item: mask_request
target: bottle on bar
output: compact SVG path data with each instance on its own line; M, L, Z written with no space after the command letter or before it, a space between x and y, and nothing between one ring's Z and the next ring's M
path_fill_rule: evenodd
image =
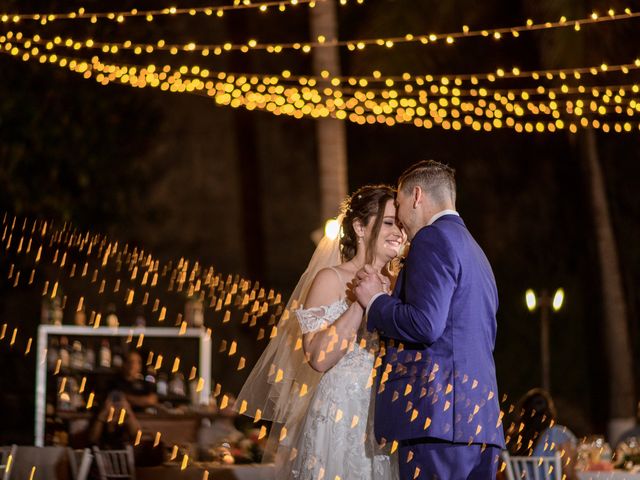
M149 365L146 370L147 372L144 378L144 379L147 383L151 384L153 388L157 390L157 374L156 369L152 366L154 365Z
M118 327L119 323L118 317L117 317L115 304L111 303L107 306L107 313L106 322L107 326L112 327Z
M85 361L81 342L76 339L73 343L71 356L70 363L72 369L79 370L83 369Z
M61 306L61 301L59 297L55 297L51 302L51 310L49 319L50 319L51 324L56 325L62 325L63 321L63 310Z
M191 299L186 302L185 307L185 313L184 317L186 322L188 326L193 327L202 327L204 323L204 308L203 303L199 300Z
M69 381L69 388L71 404L71 408L75 411L79 411L85 406L85 402L83 396L79 391L79 386L77 378L70 377L68 383Z
M66 336L62 336L60 339L59 357L61 362L61 367L67 369L69 368L70 364L70 354L68 340Z
M47 353L47 364L48 370L52 371L55 369L57 362L59 358L59 343L57 337L52 337L50 340L50 344Z
M146 320L144 314L144 310L141 306L136 309L136 316L134 322L134 326L137 327L145 327L146 323Z
M59 376L57 379L57 411L64 411L68 412L73 410L72 406L70 386L72 382L72 377L68 377Z
M103 338L99 353L99 366L103 368L111 368L112 363L111 360L111 351L108 340L104 339Z
M157 387L157 394L162 397L166 397L168 394L168 377L166 373L162 372L158 374Z
M119 343L120 342L116 342L112 349L112 367L116 369L118 369L122 368L123 364L123 357L121 347Z
M74 324L77 326L86 326L87 320L86 314L83 308L75 312L74 319Z
M86 349L85 355L84 358L84 369L88 371L93 371L95 366L95 362L96 358L94 350L91 346L88 345Z
M186 397L185 386L184 375L179 371L174 373L169 383L169 390L171 395L182 397Z

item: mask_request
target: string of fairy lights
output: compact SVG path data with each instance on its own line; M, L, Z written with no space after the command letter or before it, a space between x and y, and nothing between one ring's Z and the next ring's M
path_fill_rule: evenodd
M640 12L634 12L627 7L623 13L618 14L611 8L607 15L602 17L595 13L588 17L569 20L564 16L559 21L535 23L530 19L523 25L489 29L472 30L466 25L460 32L411 34L382 38L369 38L349 40L326 39L323 35L311 42L263 43L253 39L241 44L226 42L215 44L203 44L192 42L177 44L161 39L153 43L142 43L129 40L110 42L95 40L91 38L83 40L57 37L53 40L35 39L34 43L43 45L52 42L57 45L63 44L75 50L84 49L100 50L104 53L117 53L121 51L130 51L137 55L159 51L164 51L174 55L181 53L197 53L205 57L211 54L218 55L234 51L245 53L252 51L261 51L277 54L287 50L296 50L308 54L313 48L345 47L352 51L364 50L368 46L377 46L390 48L397 44L410 43L419 43L423 45L431 45L441 42L452 44L458 39L484 37L499 40L506 35L516 38L523 32L529 32L562 28L572 28L579 32L583 26L640 18ZM0 18L11 18L8 14Z
M346 47L352 51L362 50L369 46L382 46L390 48L397 44L407 43L434 44L441 42L452 44L458 39L483 37L499 40L508 36L516 38L522 33L563 28L571 28L578 32L585 26L637 18L640 14L627 7L622 14L611 8L602 16L593 11L590 16L570 19L565 16L556 21L548 21L535 23L531 18L521 25L483 29L472 29L465 24L460 31L444 33L408 33L398 36L345 40L327 39L323 36L317 37L315 41L282 43L261 43L256 40L250 40L245 44L234 44L229 42L203 45L192 42L184 44L172 44L161 38L155 44L139 43L128 40L117 42L102 42L91 39L75 43L84 44L87 48L130 49L141 53L156 50L164 50L176 54L180 52L198 52L209 55L203 52L213 52L218 55L226 51L238 51L263 50L269 53L277 53L291 49L308 53L313 48L336 47ZM57 19L91 19L92 23L102 18L123 22L125 18L143 16L150 21L157 15L174 15L188 14L192 16L201 13L223 17L226 10L257 9L264 12L270 7L278 5L280 11L285 11L287 6L306 4L313 8L316 2L312 0L290 0L286 2L241 2L237 0L234 5L213 7L185 8L170 7L160 10L132 10L117 12L88 12L82 7L77 12L25 14L7 13L0 14L0 23L18 23L25 20L53 21ZM349 0L340 0L340 5L346 5ZM355 0L363 4L365 0Z
M79 7L76 11L40 13L0 13L0 23L16 23L28 21L35 21L43 25L63 20L87 20L93 23L103 20L108 20L123 24L127 18L143 18L150 23L158 17L167 17L185 15L193 16L200 15L215 18L222 18L226 12L244 10L257 10L263 13L274 11L283 12L299 5L305 5L311 8L327 0L281 0L254 2L247 0L234 0L233 4L227 5L215 5L200 7L181 8L173 6L160 9L138 9L120 10L101 12L88 10L84 7ZM350 0L339 0L339 5L346 5ZM365 0L352 0L359 4L363 4Z
M580 127L599 128L606 132L630 131L638 127L631 119L610 124L601 118L611 113L633 117L639 109L636 99L626 99L627 89L620 88L615 92L606 89L601 94L593 89L590 94L595 98L588 101L579 98L565 101L513 103L505 96L494 102L481 97L475 103L451 99L452 108L442 101L419 104L416 99L393 99L380 103L362 94L345 99L339 97L327 100L322 98L317 92L309 89L302 91L293 87L284 88L280 85L258 85L258 91L254 90L246 79L230 82L184 78L180 72L172 72L168 69L159 73L146 71L141 67L137 73L131 73L135 67L120 67L102 64L96 61L91 64L72 60L64 65L87 78L92 78L104 85L114 82L125 83L135 87L150 86L173 92L190 92L211 97L220 105L267 111L277 115L289 115L298 118L309 116L313 118L333 116L360 124L375 123L390 125L409 123L426 128L437 126L447 129L459 130L464 127L487 131L504 127L513 128L516 132L554 131L566 128L573 133ZM550 121L527 121L523 117L528 115L551 116ZM560 108L568 115L575 117L574 121L561 118ZM637 85L627 86L630 93L638 92ZM304 95L311 100L303 101Z
M153 65L147 67L104 64L96 57L90 62L53 55L37 57L40 62L52 61L90 78L96 71L95 80L104 85L117 81L137 87L155 87L165 91L198 93L213 97L218 104L270 111L275 114L291 115L297 118L308 116L315 118L331 116L360 124L377 123L392 125L399 123L412 123L417 126L430 128L436 125L446 129L458 130L466 126L478 131L509 127L519 131L555 131L566 127L572 132L581 127L600 128L604 131L621 132L635 130L635 124L627 120L610 124L600 119L587 117L615 114L631 117L636 113L637 103L635 99L621 101L628 91L622 88L615 94L608 95L605 91L600 102L592 99L586 105L584 100L565 102L563 107L566 114L576 117L575 122L560 119L560 105L554 98L559 93L573 93L587 90L584 85L570 89L565 85L557 92L548 92L540 86L536 93L551 96L550 102L527 102L524 106L511 101L509 95L498 97L499 103L487 102L483 98L474 103L461 101L460 92L452 92L452 98L429 102L429 93L419 90L417 98L401 98L396 90L355 92L352 97L345 97L341 90L320 91L306 86L301 89L280 85L278 77L232 77L221 71L217 76L222 82L207 80L211 72L200 72L200 78L188 78L189 68L173 69L166 65L160 73ZM553 122L522 122L524 115L552 115ZM11 52L15 55L28 54L12 45ZM600 89L591 88L591 96L599 96ZM626 67L612 66L611 70L627 71ZM524 92L519 97L525 101L531 94ZM607 72L611 69L601 67L596 73ZM630 93L635 93L637 86L630 85ZM376 102L378 96L386 97L382 103ZM608 106L611 95L616 106ZM328 93L332 98L326 99Z
M450 44L461 38L487 37L499 40L507 34L517 38L521 32L573 27L578 32L586 25L634 19L640 14L626 7L622 14L610 9L603 16L594 11L589 17L536 23L529 19L523 25L479 30L464 26L460 32L440 33L383 38L341 41L318 38L316 42L285 44L263 44L251 39L245 44L170 44L163 39L153 43L135 43L131 41L105 42L57 36L49 38L11 30L0 36L0 52L18 56L24 60L51 64L71 70L104 85L116 82L139 88L150 87L176 93L193 93L212 97L217 104L287 115L312 118L331 117L362 124L380 123L391 126L402 122L428 128L435 126L457 130L465 126L478 130L510 127L518 131L553 131L564 128L575 131L580 127L600 128L604 131L629 131L636 128L631 121L636 112L636 85L626 80L617 83L626 86L617 93L600 93L603 87L585 79L615 73L627 76L640 68L640 59L620 64L603 63L586 67L533 70L522 70L518 67L498 68L493 71L462 74L417 74L383 75L379 70L364 76L336 76L325 70L319 76L295 75L286 70L278 74L242 74L210 71L204 64L178 67L105 62L97 56L87 59L65 56L60 51L96 50L111 55L127 52L137 54L199 52L203 57L236 50L244 52L261 49L275 53L291 48L308 52L314 47L345 46L359 51L369 45L392 47L397 43L419 42L426 45L443 41ZM535 81L539 84L523 88L496 88L483 84L512 79ZM266 3L235 0L234 4L219 7L229 9L262 8ZM43 13L24 17L5 14L0 17L4 22L43 18ZM171 7L162 11L166 16L187 13L194 15L202 12ZM550 116L555 121L548 123L523 121L526 116ZM595 117L609 117L613 115L630 117L624 121L609 122ZM67 18L92 18L92 14L82 10ZM117 12L103 12L98 18L112 18ZM544 85L548 81L562 80L562 85ZM569 95L576 97L559 102L556 97ZM142 16L146 12L134 10L130 16ZM562 116L574 117L565 125ZM292 1L278 3L298 4L304 2ZM487 102L485 98L490 95L496 100Z
M333 76L326 69L320 76L308 75L293 75L288 69L279 74L250 74L259 78L278 78L282 81L296 81L301 85L314 86L322 81L336 87L346 84L353 87L367 87L371 84L383 84L388 87L392 87L397 83L412 83L418 86L423 86L435 83L439 83L445 86L461 86L468 82L475 86L485 80L492 83L500 80L517 79L550 80L566 80L572 78L579 81L585 75L597 76L598 74L619 72L626 75L633 71L640 69L640 58L635 58L627 63L617 64L604 63L583 67L528 70L523 70L515 66L509 69L501 68L488 72L478 72L462 74L426 74L420 75L405 73L398 75L384 75L379 71L374 71L371 75L357 76ZM39 35L29 36L20 31L9 31L0 36L0 44L7 50L11 51L18 44L29 50L30 56L37 56L43 53L41 47L46 52L51 52L57 49L66 49L77 51L82 49L81 43L69 38L64 41L60 36L49 39L43 38ZM195 64L188 67L203 73L205 77L209 75L210 70L204 66ZM216 72L228 75L249 75L224 72ZM101 49L105 53L118 53L110 50Z

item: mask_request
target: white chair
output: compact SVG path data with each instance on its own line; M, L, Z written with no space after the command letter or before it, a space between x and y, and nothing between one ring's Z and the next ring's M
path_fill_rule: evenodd
M89 473L93 457L89 448L75 450L73 449L68 449L69 462L70 464L73 480L87 480Z
M97 467L100 480L124 480L126 479L135 480L135 467L133 447L129 445L123 450L101 450L97 447L93 446L93 451Z
M9 480L12 468L12 466L15 462L17 447L15 444L8 446L0 446L0 480Z
M507 480L519 480L523 479L530 480L562 480L562 466L560 454L557 451L553 457L524 456L510 456L507 451L503 451L501 457L506 465L506 474Z

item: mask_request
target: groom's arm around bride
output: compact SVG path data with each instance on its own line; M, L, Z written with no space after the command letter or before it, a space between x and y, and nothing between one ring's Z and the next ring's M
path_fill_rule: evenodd
M426 475L419 478L458 479L495 479L499 451L504 444L493 353L496 334L497 289L489 262L455 210L455 183L453 170L434 161L417 163L400 177L397 196L397 215L411 241L411 248L392 295L384 294L378 278L365 269L359 272L355 293L359 301L367 310L369 329L378 331L385 344L385 355L378 373L375 425L376 436L380 442L399 441L401 478L414 478L417 468Z

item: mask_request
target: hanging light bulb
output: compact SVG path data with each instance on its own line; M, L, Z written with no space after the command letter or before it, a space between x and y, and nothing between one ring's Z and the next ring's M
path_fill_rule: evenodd
M335 240L339 233L340 225L337 219L329 219L325 225L325 236L331 240Z

